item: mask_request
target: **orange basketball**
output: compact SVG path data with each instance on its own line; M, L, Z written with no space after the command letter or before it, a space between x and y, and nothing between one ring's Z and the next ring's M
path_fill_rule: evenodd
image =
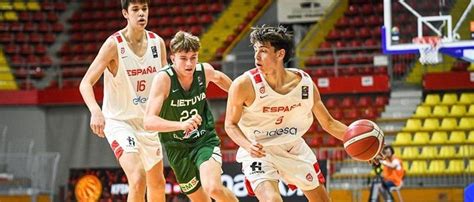
M383 146L384 142L384 134L377 125L373 122L365 119L361 119L354 122L349 125L347 130L344 134L343 140L345 151L353 158L360 161L367 161L373 159L381 150Z

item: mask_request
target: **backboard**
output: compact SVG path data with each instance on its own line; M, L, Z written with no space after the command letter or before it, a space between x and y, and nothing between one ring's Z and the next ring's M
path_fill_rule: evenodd
M420 53L420 49L428 49L435 45L439 46L436 51L456 58L460 58L470 62L474 62L474 21L474 16L474 0L465 0L461 1L447 0L417 1L419 0L383 0L384 4L384 24L381 31L383 52L386 54L397 54ZM418 37L431 38L439 38L439 43L420 43L414 39Z

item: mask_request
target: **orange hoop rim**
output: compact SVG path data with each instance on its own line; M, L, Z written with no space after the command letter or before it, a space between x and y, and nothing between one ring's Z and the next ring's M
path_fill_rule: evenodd
M422 37L416 37L412 39L413 43L418 44L428 44L432 46L432 47L436 47L440 45L441 43L441 37L437 36L424 36Z

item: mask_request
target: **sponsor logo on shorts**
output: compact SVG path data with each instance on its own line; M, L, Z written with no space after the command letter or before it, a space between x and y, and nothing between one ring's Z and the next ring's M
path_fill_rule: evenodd
M128 146L129 147L135 147L136 143L135 144L135 139L134 138L129 136L128 138L127 136Z
M252 170L253 171L249 173L249 175L258 174L262 174L266 173L262 170L262 162L253 162L250 166L250 167Z
M296 135L297 133L297 128L295 127L286 127L282 128L279 128L274 130L266 131L254 130L254 135L260 135L264 134L266 136L271 137L275 136L290 135Z
M186 183L183 183L179 184L179 185L183 192L185 192L185 193L190 191L196 187L198 185L199 181L195 176L193 179Z
M309 173L306 175L306 179L310 182L314 181L313 180L313 175L312 177L311 173Z

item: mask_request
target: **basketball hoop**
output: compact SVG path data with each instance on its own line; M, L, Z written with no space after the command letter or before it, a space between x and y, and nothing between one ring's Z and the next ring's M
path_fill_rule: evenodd
M442 37L434 36L428 36L424 37L417 37L413 39L413 43L418 44L418 48L420 53L420 56L419 61L423 64L437 64L441 62L442 62L442 57L439 51L440 48L442 43L441 38Z

